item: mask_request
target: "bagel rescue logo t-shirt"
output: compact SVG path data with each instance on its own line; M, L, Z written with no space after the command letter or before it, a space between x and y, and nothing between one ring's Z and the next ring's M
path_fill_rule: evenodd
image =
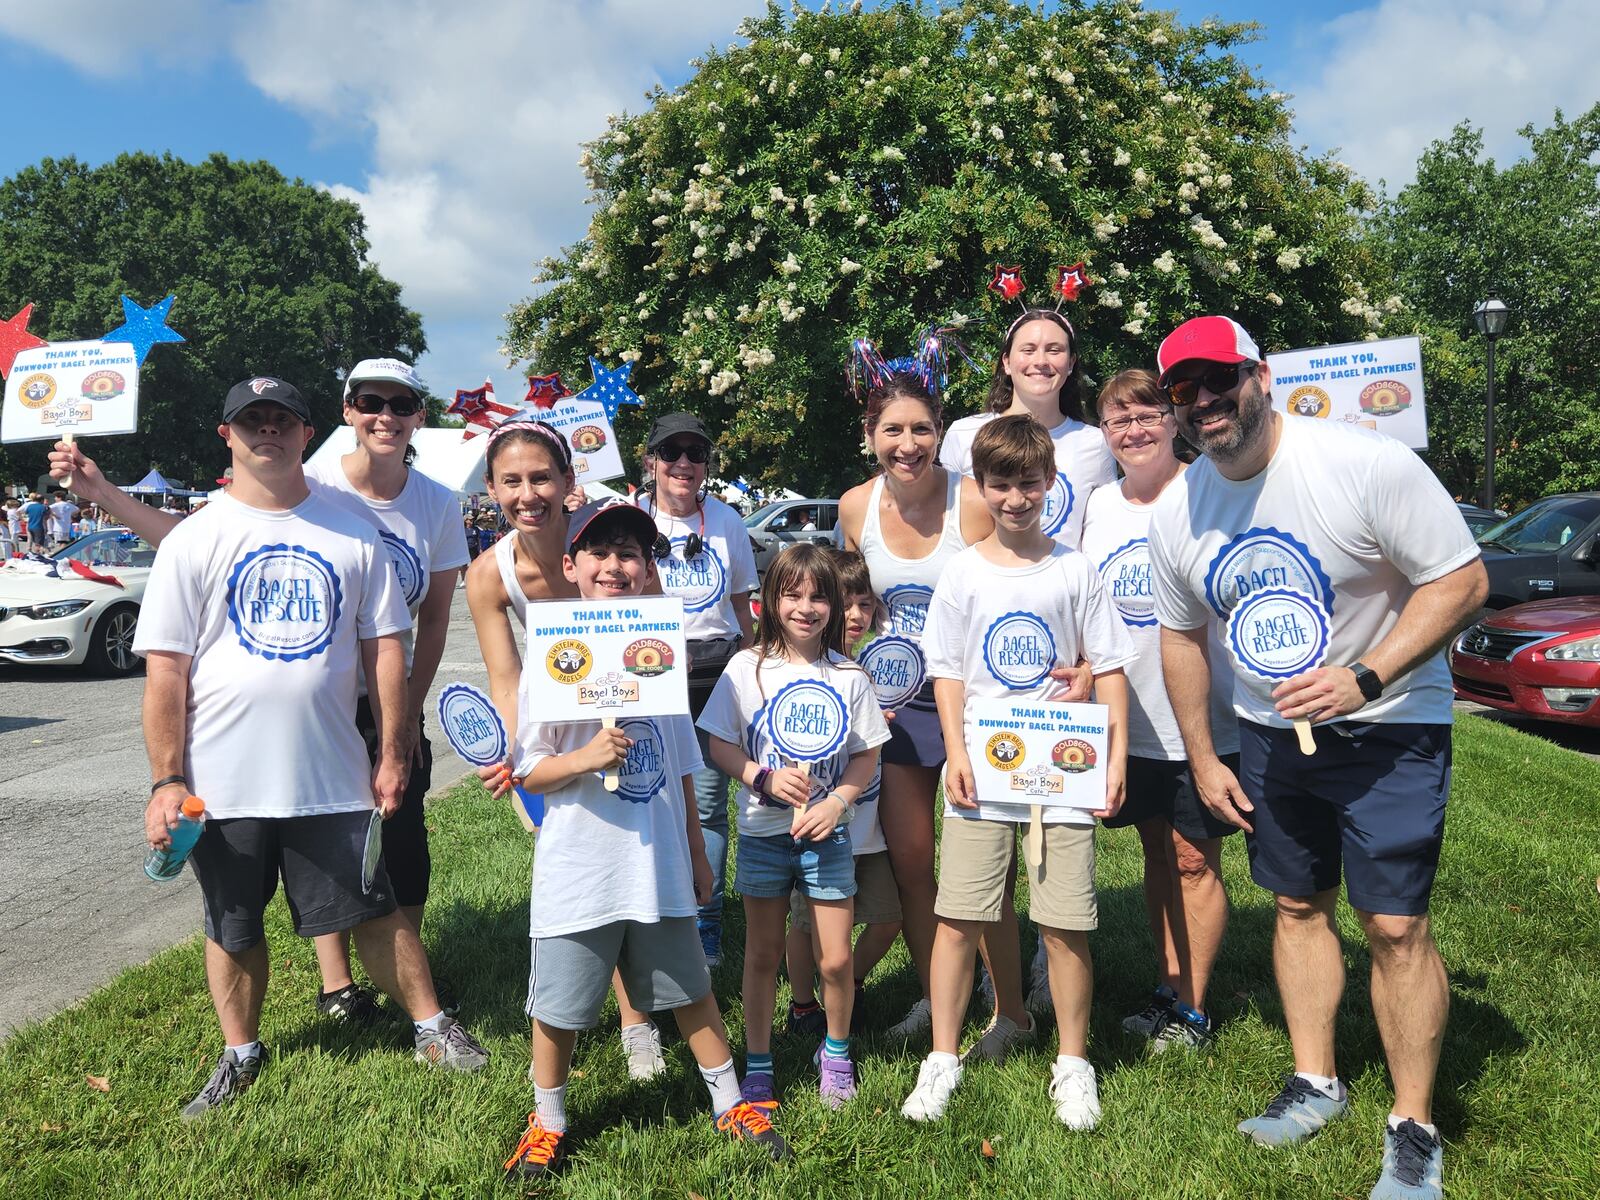
M133 649L142 655L160 651L191 655L185 765L191 787L216 818L302 816L371 808L369 757L354 724L360 640L407 631L411 622L388 556L374 527L313 495L292 510L275 512L255 509L225 495L181 523L164 540L149 578Z

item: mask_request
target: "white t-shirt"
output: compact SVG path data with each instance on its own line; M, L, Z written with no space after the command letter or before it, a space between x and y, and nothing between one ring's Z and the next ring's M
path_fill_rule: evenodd
M1160 648L1160 626L1156 619L1150 572L1148 529L1153 505L1134 504L1126 498L1119 483L1095 489L1086 508L1082 550L1099 574L1113 605L1125 623L1138 657L1125 668L1129 689L1128 754L1144 758L1172 761L1186 760L1187 755L1165 687ZM1232 680L1226 672L1212 673L1210 725L1216 753L1229 755L1238 751L1237 721L1232 708ZM1223 652L1215 621L1210 629L1213 661Z
M703 503L704 530L698 515L678 519L652 503L649 496L641 492L636 504L654 518L659 532L667 536L672 546L671 556L656 563L664 594L683 598L685 614L685 634L688 641L742 636L731 597L758 589L757 571L748 532L735 509L709 495ZM693 560L684 561L684 547L690 534L700 534L703 549Z
M1079 548L1087 500L1093 489L1116 481L1116 464L1099 430L1068 417L1049 430L1056 452L1058 475L1048 492L1040 526L1046 534L1070 548ZM939 462L949 469L972 476L972 442L981 427L994 419L997 414L983 413L960 418L949 426L939 452Z
M890 736L866 672L841 655L830 652L826 661L800 666L774 656L758 663L757 650L745 649L732 656L697 722L706 733L740 747L755 763L774 769L787 765L784 749L770 729L768 705L779 704L779 737L810 752L823 750L812 739L819 738L836 747L819 761L802 762L790 754L787 764L807 767L812 783L811 804L820 801L840 783L852 755L881 746ZM788 833L794 811L790 806L759 797L742 784L737 794L739 835L769 837ZM803 681L802 686L784 695L786 687Z
M692 723L687 716L624 719L618 724L635 743L619 772L619 790L607 792L600 774L585 774L544 795L545 817L539 832L530 893L530 936L536 938L570 934L621 921L657 922L663 918L693 916L696 911L691 858L687 838L683 777L702 766ZM576 751L593 739L601 727L598 721L553 724L524 723L518 732L519 772L526 773L547 757Z
M428 590L432 573L465 566L469 560L458 500L452 491L414 468L408 471L406 485L394 500L376 500L363 495L349 482L338 457L306 464L305 475L313 490L336 506L375 526L390 556L403 597L414 621ZM405 634L406 666L409 675L414 653L414 632Z
M372 808L369 757L355 726L359 641L406 630L410 620L381 543L373 528L313 494L291 511L261 511L224 495L178 525L163 539L147 583L134 644L137 654L165 651L193 656L189 677L185 765L188 782L213 817L290 817Z
M1149 532L1156 613L1161 625L1190 630L1227 615L1236 603L1261 587L1289 587L1319 598L1331 611L1328 664L1346 666L1362 658L1387 635L1415 589L1473 561L1480 553L1454 502L1419 457L1397 439L1336 423L1278 418L1282 437L1266 469L1246 481L1228 481L1209 461L1198 462L1167 488L1154 507ZM1443 649L1409 674L1389 682L1382 697L1344 719L1366 722L1451 722L1452 687ZM1235 672L1234 707L1240 718L1284 728L1292 723L1276 714L1270 695L1274 685L1238 671L1231 658L1211 662L1211 670Z
M964 724L970 737L973 700L997 698L1046 701L1061 686L1049 676L1050 669L1086 658L1098 674L1127 666L1136 658L1133 645L1099 577L1085 555L1058 545L1047 558L1020 568L992 565L974 545L948 565L934 594L922 640L930 677L960 680L965 688ZM1031 819L1031 805L988 801L980 796L977 810L956 809L946 801L945 816L1025 823ZM1045 806L1044 823L1093 825L1093 818L1078 810Z
M49 505L50 521L50 532L56 538L62 540L70 539L72 532L72 523L80 511L78 506L63 500Z

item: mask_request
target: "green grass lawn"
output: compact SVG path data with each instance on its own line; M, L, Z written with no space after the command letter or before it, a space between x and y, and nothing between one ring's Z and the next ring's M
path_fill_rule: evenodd
M1097 975L1091 1055L1100 1074L1104 1120L1095 1134L1072 1134L1058 1125L1044 1094L1054 1039L998 1068L971 1068L943 1125L916 1127L897 1115L924 1051L869 1038L858 1049L861 1096L841 1114L818 1105L808 1043L775 1040L785 1104L778 1118L798 1157L776 1168L712 1131L704 1089L684 1046L671 1044L667 1077L642 1087L627 1080L612 1008L599 1031L582 1036L568 1103L580 1151L556 1191L583 1197L855 1196L1364 1197L1376 1176L1390 1092L1366 995L1368 958L1349 910L1342 910L1350 982L1339 1020L1340 1071L1352 1084L1351 1115L1302 1147L1273 1152L1251 1147L1232 1127L1263 1104L1293 1065L1270 970L1270 898L1248 881L1242 840L1231 838L1224 864L1236 907L1211 994L1222 1033L1206 1057L1147 1058L1119 1032L1120 1017L1141 1005L1152 983L1136 836L1129 830L1100 834L1100 928L1093 938ZM430 811L435 870L426 937L437 966L467 999L463 1016L493 1052L490 1067L473 1077L444 1077L412 1063L407 1024L350 1035L314 1017L315 965L309 944L293 938L280 897L269 915L273 973L261 1035L275 1053L257 1086L235 1106L188 1126L176 1114L203 1083L221 1047L195 940L128 972L76 1008L15 1034L0 1050L0 1196L291 1197L485 1196L513 1193L499 1172L532 1104L524 1015L528 843L509 810L470 784L443 797ZM1451 1197L1592 1197L1600 1193L1600 895L1600 775L1593 762L1501 726L1467 716L1457 726L1455 789L1433 913L1453 992L1437 1102ZM868 983L872 1017L881 1026L897 1018L915 997L915 977L899 947ZM717 986L736 1046L741 1042L737 919Z

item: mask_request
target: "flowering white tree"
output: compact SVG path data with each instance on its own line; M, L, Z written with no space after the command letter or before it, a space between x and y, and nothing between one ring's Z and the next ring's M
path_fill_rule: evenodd
M1358 234L1373 197L1340 163L1299 154L1289 142L1289 110L1232 55L1252 30L1208 21L1192 27L1124 0L1064 5L1046 14L1001 0L972 0L939 12L905 2L874 10L778 11L740 28L741 43L707 56L680 90L654 93L646 112L617 117L583 155L597 210L584 240L544 265L537 282L553 286L508 314L507 350L547 370L579 371L588 352L613 360L639 350L634 381L651 406L622 416L625 441L665 406L692 408L720 430L726 471L819 492L859 480L859 407L845 386L844 363L852 337L869 336L892 358L929 322L959 322L972 353L986 361L1017 308L985 290L993 263L1021 264L1031 303L1050 303L1051 266L1083 261L1095 285L1068 306L1088 369L1100 379L1126 366L1151 364L1158 339L1188 315L1222 311L1238 316L1269 349L1360 337L1379 321L1366 303L1373 270ZM957 409L981 405L987 373L957 368L950 398Z

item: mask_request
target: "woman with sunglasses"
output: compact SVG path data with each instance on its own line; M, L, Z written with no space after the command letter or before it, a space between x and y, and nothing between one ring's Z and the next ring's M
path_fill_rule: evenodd
M699 417L688 412L672 412L657 418L650 431L643 463L646 480L636 503L653 517L658 527L658 571L663 593L683 598L690 665L690 705L696 719L732 655L755 640L749 601L759 582L749 534L736 510L708 493L712 441ZM698 811L713 875L712 899L698 913L698 928L709 965L714 969L722 960L721 917L726 869L729 816L729 778L712 765L704 731L697 730L706 767L694 775Z

